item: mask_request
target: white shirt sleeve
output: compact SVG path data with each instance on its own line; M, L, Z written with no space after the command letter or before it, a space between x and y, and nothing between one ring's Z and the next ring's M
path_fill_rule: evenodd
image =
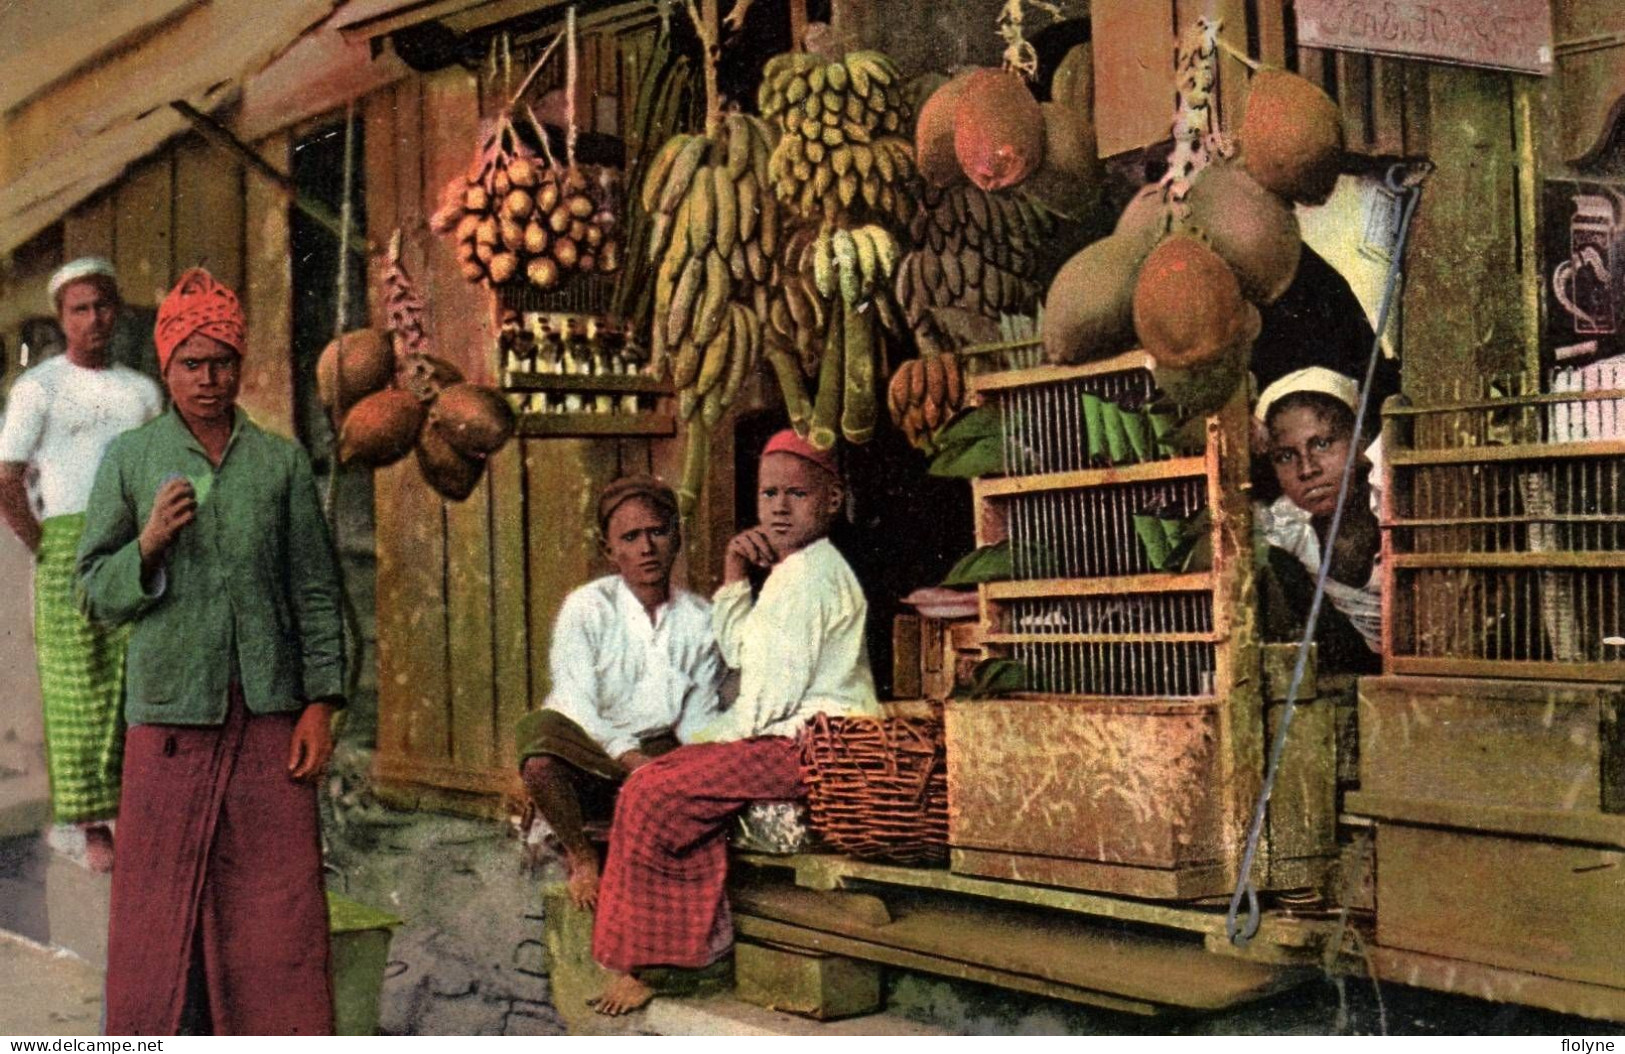
M712 630L720 657L730 668L738 669L741 665L744 646L745 625L755 606L749 582L743 580L721 586L713 597L711 614Z
M637 736L604 718L600 705L597 657L602 627L596 625L590 602L578 595L571 595L561 609L555 625L549 657L552 684L547 705L571 719L614 759L638 746Z
M38 382L25 376L15 384L5 407L3 424L0 428L0 462L24 463L32 461L44 432L47 420L48 402L47 394Z
M779 602L771 605L758 604L736 630L730 625L742 656L740 690L734 703L707 732L707 737L724 742L762 734L764 730L795 715L809 693L822 662L826 636L831 632L825 610L828 599L820 587L828 587L815 574L793 584L782 583L778 592ZM714 602L714 619L730 605L720 591Z
M1365 455L1371 466L1368 476L1369 496L1371 511L1380 518L1382 512L1381 502L1384 485L1384 448L1382 436L1380 434L1365 451Z

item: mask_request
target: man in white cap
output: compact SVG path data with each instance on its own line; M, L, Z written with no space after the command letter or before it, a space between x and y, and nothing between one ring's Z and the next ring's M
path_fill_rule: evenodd
M91 485L104 451L114 437L155 417L162 409L162 394L154 381L132 369L110 363L108 351L121 302L112 265L100 258L82 258L65 265L51 278L48 289L66 343L65 353L41 362L22 375L12 388L0 430L0 517L35 555L35 639L42 693L54 819L84 829L86 861L94 870L107 871L114 861L111 822L118 810L122 739L122 706L125 632L100 626L83 617L76 599L74 566ZM31 467L38 476L34 494L25 481Z

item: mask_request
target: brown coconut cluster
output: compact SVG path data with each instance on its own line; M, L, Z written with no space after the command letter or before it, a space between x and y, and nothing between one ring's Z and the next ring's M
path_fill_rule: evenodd
M572 274L613 274L621 268L622 256L615 205L619 198L616 170L552 163L532 152L505 117L464 176L454 177L443 190L441 207L430 222L435 232L454 237L464 276L471 282L498 286L526 284L544 291L555 289Z
M1241 160L1213 159L1182 187L1170 181L1144 188L1126 207L1113 234L1083 249L1058 272L1046 299L1042 333L1046 359L1061 364L1096 360L1138 345L1156 361L1159 386L1170 400L1192 413L1210 412L1229 398L1246 374L1250 349L1260 330L1259 307L1275 302L1293 282L1303 246L1293 203L1323 203L1335 182L1342 152L1342 130L1336 106L1317 88L1293 74L1272 70L1255 77L1241 133Z
M415 451L424 479L439 493L452 500L465 500L476 486L489 456L509 440L516 426L513 412L499 391L466 382L455 365L419 351L397 357L385 332L370 329L349 332L330 342L317 364L318 395L338 428L338 462L376 467L391 465Z

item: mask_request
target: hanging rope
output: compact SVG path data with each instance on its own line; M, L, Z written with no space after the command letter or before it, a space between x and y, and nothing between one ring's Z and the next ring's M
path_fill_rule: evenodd
M340 245L336 277L336 307L334 323L334 340L340 343L335 357L336 392L344 392L344 358L342 343L348 313L350 232L353 212L355 102L352 98L346 109L340 224ZM336 548L339 540L336 504L337 482L340 471L335 451L327 483L325 499L327 516Z
M1256 803L1241 866L1226 916L1226 934L1233 944L1244 947L1257 932L1261 918L1257 893L1251 878L1269 802L1279 770L1323 602L1334 547L1341 525L1356 458L1350 454L1341 473L1335 510L1322 549L1322 556L1304 632L1299 642L1294 667L1261 791ZM1386 172L1385 186L1403 202L1401 216L1391 244L1389 267L1353 428L1353 436L1361 436L1366 418L1376 367L1382 353L1382 342L1402 266L1404 251L1413 214L1420 195L1420 183L1431 168L1409 170L1397 163ZM1248 916L1244 926L1237 921L1242 899L1247 901Z

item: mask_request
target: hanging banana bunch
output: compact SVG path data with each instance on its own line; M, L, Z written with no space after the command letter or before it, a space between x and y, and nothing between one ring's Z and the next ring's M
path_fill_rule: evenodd
M780 54L766 65L759 100L763 117L781 131L766 170L773 197L786 209L789 231L778 259L777 279L767 301L767 355L782 389L792 425L816 446L829 449L841 435L854 444L872 439L878 418L877 384L886 365L882 330L898 330L890 295L901 251L895 234L915 208L909 187L914 174L913 145L903 135L909 119L895 64L875 51L857 51L836 59L803 53ZM816 395L808 399L803 378L816 378Z
M722 120L717 137L681 134L666 142L651 164L642 188L641 203L653 220L649 243L650 261L657 264L651 366L661 376L669 369L678 394L680 414L686 421L699 413L707 427L719 420L763 355L762 313L744 306L773 280L773 259L779 247L781 209L765 188L772 133L761 120L733 113Z
M888 409L893 420L904 433L910 444L928 453L935 451L934 433L951 419L964 404L965 384L957 355L949 350L909 360L899 365L888 387Z

